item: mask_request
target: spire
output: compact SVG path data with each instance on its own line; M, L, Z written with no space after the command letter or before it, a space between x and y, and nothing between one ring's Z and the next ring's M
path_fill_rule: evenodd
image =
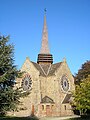
M45 64L43 65L48 64L52 64L53 62L53 57L51 53L50 55L50 52L48 42L48 34L46 22L46 9L43 11L45 12L44 17L44 23L42 35L42 42L41 47L40 54L38 54L38 56L37 63L40 64Z
M42 42L41 47L40 54L50 54L49 46L48 41L48 34L46 20L46 9L44 10L45 12L44 19L44 23L42 35Z

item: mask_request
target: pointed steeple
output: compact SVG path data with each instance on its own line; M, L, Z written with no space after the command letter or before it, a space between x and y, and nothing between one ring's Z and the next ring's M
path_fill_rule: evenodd
M46 20L46 10L45 8L44 22L43 30L42 35L42 42L41 47L40 54L38 54L38 56L37 63L42 64L46 64L47 63L52 64L53 63L53 59L52 54L50 54L49 46L48 41L48 34Z
M45 12L44 19L44 23L42 35L42 42L41 47L40 54L50 54L49 46L48 41L48 34L46 20L46 14Z

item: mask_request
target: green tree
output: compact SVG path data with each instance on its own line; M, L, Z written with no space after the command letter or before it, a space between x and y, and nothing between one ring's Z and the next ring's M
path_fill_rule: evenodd
M16 66L14 64L14 47L13 45L9 43L9 37L0 36L0 114L6 114L7 111L12 110L16 110L16 105L19 104L19 99L21 95L21 91L19 89L15 89L14 91L13 87L15 84L15 79L16 77L20 77L22 74L21 72L17 70Z
M75 82L76 84L80 84L80 83L83 79L88 77L89 74L90 76L90 61L87 61L83 64L82 65L80 69L79 69L77 74L75 76Z
M84 78L82 82L78 85L76 85L76 89L74 94L73 105L74 105L76 110L79 110L81 115L86 114L87 110L90 110L90 76L86 77L88 78Z

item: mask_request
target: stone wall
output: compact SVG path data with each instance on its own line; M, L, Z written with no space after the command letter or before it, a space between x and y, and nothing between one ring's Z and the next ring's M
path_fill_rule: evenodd
M46 108L49 104L50 110L48 110L49 114L52 114L49 116L62 116L73 115L73 113L71 109L71 107L69 103L65 104L62 103L67 93L70 93L70 91L74 91L75 89L74 83L74 79L70 71L66 62L67 61L62 62L62 63L58 69L56 70L54 75L50 76L40 76L40 74L38 70L33 66L32 62L30 62L29 58L26 58L26 60L23 65L21 69L21 71L25 71L25 72L22 78L17 78L17 85L14 87L21 87L22 79L26 74L29 74L31 78L32 82L32 89L30 95L26 96L28 97L21 98L21 102L22 104L18 106L20 110L17 112L15 112L15 115L18 116L29 116L31 113L32 109L32 105L34 105L35 113L38 116L47 116L48 112L47 114ZM61 85L61 79L63 75L66 75L69 82L69 90L65 92L62 88ZM51 98L54 102L54 104L47 103L41 104L41 99L45 97L46 96L47 96ZM42 110L42 105L44 105L44 110Z

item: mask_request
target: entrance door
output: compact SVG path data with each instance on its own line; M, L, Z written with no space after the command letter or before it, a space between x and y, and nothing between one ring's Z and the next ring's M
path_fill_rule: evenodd
M47 116L51 116L51 112L50 105L46 105L46 114Z

